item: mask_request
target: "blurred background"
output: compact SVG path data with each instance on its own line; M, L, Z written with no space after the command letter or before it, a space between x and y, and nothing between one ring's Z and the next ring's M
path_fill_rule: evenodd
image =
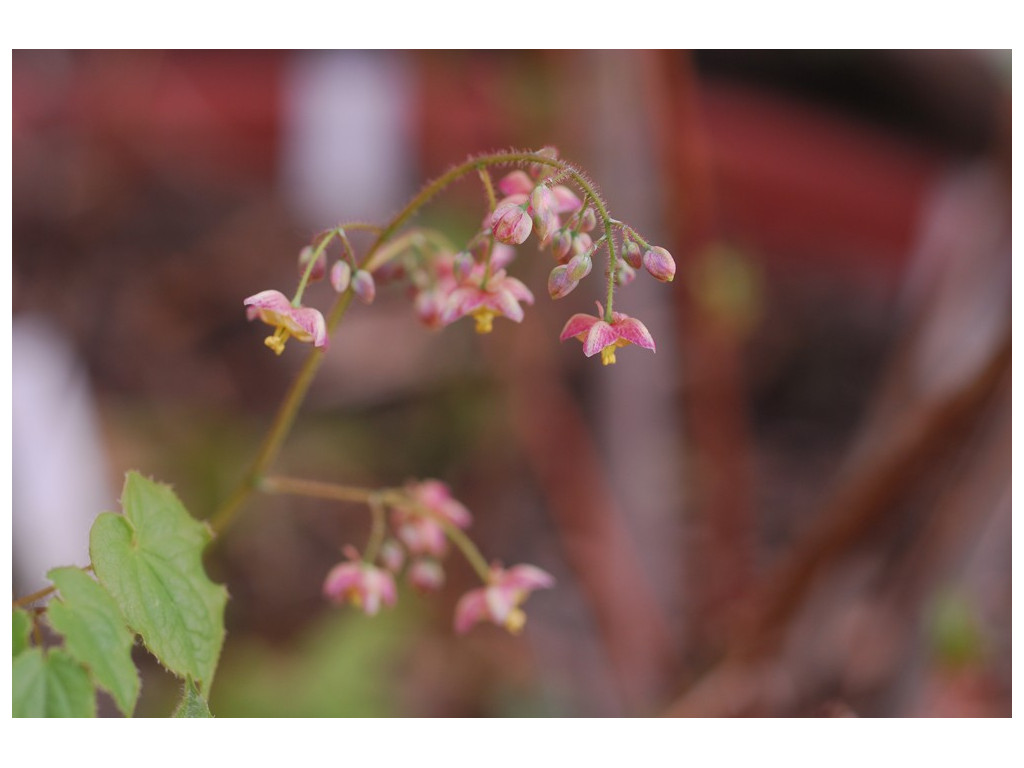
M228 634L210 706L218 716L854 716L1007 716L1011 714L1010 53L956 51L32 52L13 51L13 300L14 594L40 588L50 566L88 563L87 535L93 516L116 505L124 471L133 468L172 484L194 515L207 518L237 484L306 350L296 343L275 359L243 312L242 299L268 287L292 293L298 252L315 232L347 219L387 220L430 178L478 151L552 144L596 179L614 215L673 252L680 270L669 286L643 275L617 296L616 308L644 320L659 344L656 356L628 347L608 369L556 339L564 321L602 297L596 279L555 303L544 292L552 258L527 241L511 269L539 298L521 326L499 320L490 336L476 336L469 320L434 333L417 324L404 287L390 287L346 316L276 470L371 487L437 476L475 513L472 535L490 559L534 563L556 575L558 585L529 599L527 631L516 639L489 625L457 638L451 628L453 606L475 577L453 554L442 593L425 599L403 586L398 606L374 619L323 603L319 586L346 542L362 547L369 528L365 509L284 497L254 497L208 556L208 572L229 587ZM454 187L418 219L464 242L486 211L477 181ZM139 715L167 715L179 686L138 648L144 679ZM330 289L319 284L306 297L326 311Z

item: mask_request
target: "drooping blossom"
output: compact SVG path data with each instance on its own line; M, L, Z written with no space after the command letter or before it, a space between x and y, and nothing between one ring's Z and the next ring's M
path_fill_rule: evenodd
M457 633L464 634L480 621L490 621L517 635L526 623L526 615L520 607L533 590L553 587L554 579L550 574L532 565L519 565L506 570L497 565L493 565L486 585L468 592L460 598L455 610L454 626Z
M461 529L467 528L473 519L465 506L451 496L448 485L436 480L427 480L407 486L408 504L396 504L393 508L392 522L399 539L413 555L429 555L440 558L447 552L447 540L442 523L447 523Z
M453 290L449 296L441 321L446 325L464 316L471 315L476 319L476 332L481 333L490 333L493 329L493 319L497 316L503 316L517 323L522 321L524 314L520 301L532 305L534 301L533 293L518 279L508 276L502 268L487 278L482 287L475 273Z
M615 352L617 348L632 344L655 352L655 343L651 335L642 322L622 313L612 312L612 322L606 322L603 318L603 307L597 302L598 311L597 316L582 314L575 314L567 321L560 336L561 342L574 337L583 342L583 352L588 358L600 351L602 356L602 364L607 365L616 363Z
M348 560L337 565L328 573L323 585L323 595L337 604L348 602L359 608L367 615L372 616L378 614L381 604L393 606L397 599L397 592L392 574L386 570L362 561L356 551L350 547L346 547L345 553Z
M302 342L312 342L314 346L328 348L329 339L324 318L317 309L293 306L283 294L275 290L266 290L245 299L244 304L247 308L247 315L250 320L258 318L263 322L275 327L275 332L265 339L265 344L278 355L282 353L287 340L292 337Z

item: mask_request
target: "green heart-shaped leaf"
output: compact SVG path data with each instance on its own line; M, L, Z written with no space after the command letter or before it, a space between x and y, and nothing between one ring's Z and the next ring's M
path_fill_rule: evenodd
M123 515L105 513L96 518L90 534L90 553L96 576L117 603L129 626L142 637L147 647L166 668L183 678L192 677L209 689L224 638L223 616L227 595L225 588L210 581L202 567L201 552L212 536L207 527L192 518L169 486L151 481L131 471L127 476L122 495Z
M14 717L92 717L96 714L95 691L84 668L67 654L57 648L45 653L40 647L26 650L14 659L12 670L12 713Z
M104 588L79 568L66 567L51 570L47 576L58 588L61 597L49 603L48 616L51 626L64 637L67 652L86 667L95 683L110 693L121 711L127 716L131 715L138 697L140 682L130 653L135 637L127 627L115 601Z

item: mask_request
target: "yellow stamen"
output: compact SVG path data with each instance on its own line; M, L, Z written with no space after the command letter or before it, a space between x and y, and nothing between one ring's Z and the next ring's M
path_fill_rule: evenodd
M282 354L286 342L290 335L290 331L283 326L278 326L273 335L266 337L264 344L278 355Z
M476 332L480 334L490 333L493 329L493 319L498 313L491 309L485 307L481 307L469 313L473 315L476 321Z
M507 616L504 623L505 628L512 634L517 635L521 633L525 625L527 618L525 612L519 608L514 608Z
M617 345L609 345L601 350L602 358L602 365L608 365L615 364L616 362L615 350Z

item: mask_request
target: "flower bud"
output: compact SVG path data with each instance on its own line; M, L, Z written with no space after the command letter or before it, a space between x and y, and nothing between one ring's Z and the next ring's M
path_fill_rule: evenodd
M675 263L670 253L665 249L661 247L655 247L645 252L643 258L643 265L651 275L660 281L669 282L673 280L675 275L676 267Z
M574 254L586 253L591 250L593 243L592 239L587 233L579 233L573 239L571 249Z
M339 260L332 266L330 274L330 283L336 292L341 293L345 291L349 286L351 279L351 268L347 262Z
M582 202L576 194L569 188L563 185L557 185L551 189L554 199L554 206L556 213L571 213L579 210L582 206Z
M411 564L408 573L409 584L420 592L430 592L438 590L444 584L444 572L442 566L437 560L426 558L419 558Z
M380 559L383 565L392 573L396 573L401 569L405 559L405 555L404 550L397 540L390 538L383 543L380 552Z
M592 207L587 207L582 214L580 228L582 232L588 232L594 229L597 223L596 214Z
M460 282L466 279L470 274L476 263L472 255L466 251L460 251L454 258L452 270L456 280Z
M572 234L566 229L560 229L553 235L552 246L553 256L560 261L568 255L571 249L572 243Z
M360 300L366 304L371 304L375 297L376 286L372 274L365 270L355 270L351 280L351 286L353 291Z
M535 215L546 215L549 213L554 213L555 201L555 197L551 190L545 184L540 184L533 189L530 198L530 206L531 212Z
M623 250L623 257L627 264L634 269L640 269L642 265L642 256L640 246L632 240L628 240L624 243Z
M522 244L529 236L533 227L533 222L527 211L526 205L505 202L498 205L491 217L491 227L494 235L500 242L512 245Z
M616 273L616 280L617 284L624 286L628 285L634 281L636 276L636 271L633 267L626 263L620 263Z
M310 273L309 282L317 282L323 279L326 273L326 254L322 249ZM300 277L304 275L309 263L313 257L314 251L313 247L308 245L301 249L298 259L298 269Z
M524 171L516 169L501 179L498 184L498 188L504 195L508 196L516 194L529 194L534 187L534 183Z
M574 255L566 264L567 274L570 279L576 282L580 281L588 275L592 268L592 259L588 253Z
M567 265L560 265L555 267L549 275L548 286L549 295L554 299L559 299L567 295L578 286L578 281L571 278L568 273L568 269Z

